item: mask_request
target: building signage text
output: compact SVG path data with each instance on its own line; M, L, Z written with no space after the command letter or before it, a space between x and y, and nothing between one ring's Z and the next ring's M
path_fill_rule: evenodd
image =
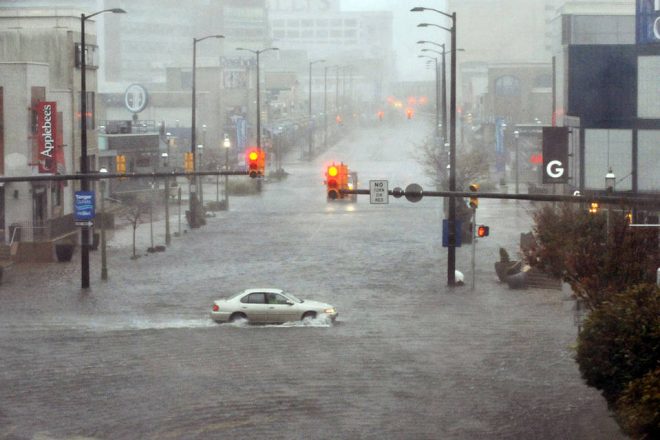
M42 101L37 104L38 155L38 165L39 173L56 173L56 168L57 131L57 111L56 102L47 102Z

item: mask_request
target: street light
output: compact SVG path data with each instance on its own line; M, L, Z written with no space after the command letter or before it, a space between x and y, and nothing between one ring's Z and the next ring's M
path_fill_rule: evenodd
M515 193L519 195L519 137L520 133L517 129L512 133L514 134L515 142Z
M169 176L166 175L165 180L165 241L167 247L171 244L170 226L169 219ZM163 152L161 155L163 162L163 166L167 172L168 171L169 163L169 156L168 152Z
M106 187L106 180L101 178L100 185L101 189L100 193L101 213L101 232L100 236L101 246L101 280L108 280L107 266L106 247L105 220L105 214L104 203ZM102 168L98 171L102 174L109 172L106 168Z
M309 130L309 151L308 160L311 160L312 155L314 135L313 131L312 116L312 66L317 63L322 63L326 61L322 59L309 62L309 118L308 122Z
M259 66L260 54L269 51L277 51L280 49L276 47L271 47L259 50L254 50L240 47L235 50L242 51L246 51L252 53L256 55L256 83L257 105L257 122L257 147L261 149L261 121L260 98L260 70Z
M607 173L605 176L606 190L608 193L612 193L614 191L616 182L616 177L614 173L613 172L611 167L610 166Z
M192 106L191 129L191 150L193 161L193 172L196 171L196 114L196 49L197 43L210 38L223 39L224 35L211 35L199 38L193 38L193 55L192 78ZM190 227L194 228L198 227L196 217L196 198L195 185L190 185L189 203L190 219Z
M425 55L418 55L419 58L427 58L433 60L435 68L435 83L436 87L435 108L435 128L434 133L435 141L434 145L437 146L437 143L440 136L439 132L440 124L439 117L440 119L440 105L438 97L439 97L438 66L438 58L433 56ZM422 51L431 51L426 49L422 49ZM443 130L445 125L443 122Z
M225 171L229 171L229 151L231 147L231 142L228 136L226 134L223 142L223 146L225 150ZM225 174L225 210L228 210L228 174ZM216 198L218 198L218 187L216 193Z
M80 56L81 84L81 111L80 115L81 119L81 144L80 171L83 176L81 180L81 191L89 191L89 181L87 176L89 168L87 149L87 127L86 64L85 21L97 15L108 12L115 13L126 13L126 11L120 8L113 8L99 11L89 15L81 14L81 33ZM89 226L82 226L81 231L81 288L89 288Z
M450 119L451 128L450 141L450 158L449 181L449 191L456 191L456 51L457 45L456 43L457 19L456 13L449 14L442 11L431 8L421 7L413 7L410 12L433 11L451 19L452 24L450 28L430 23L420 23L417 27L426 27L433 26L444 30L450 32L451 40L451 76ZM456 205L454 197L449 197L448 229L448 262L447 277L449 286L456 286L455 272L456 268L456 226Z

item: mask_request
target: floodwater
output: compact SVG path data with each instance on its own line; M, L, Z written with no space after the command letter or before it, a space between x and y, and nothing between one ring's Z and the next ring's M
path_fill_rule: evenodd
M441 200L425 198L417 204L391 199L388 205L369 205L367 196L360 196L357 204L326 203L323 182L324 164L342 160L359 173L361 189L372 179L388 179L391 188L415 182L429 187L411 154L427 128L412 120L408 130L394 127L373 128L345 138L339 145L309 163L292 156L283 162L289 178L265 183L262 195L230 198L230 210L209 218L207 226L175 237L165 253L145 254L150 240L148 223L138 227L139 259L131 260L130 229L114 230L108 248L109 281L100 281L100 252L92 252L92 289L80 291L79 255L70 263L16 266L6 273L0 292L0 439L41 439L344 438L484 439L535 438L623 439L601 396L583 383L573 358L575 337L572 306L565 293L545 290L511 290L497 281L493 267L500 245L515 254L520 233L530 229L528 204L483 199L479 209L480 222L491 226L491 236L478 242L476 287L446 288L446 250L441 247ZM340 312L337 323L292 323L279 326L217 325L208 318L213 300L249 287L281 287L300 297L332 303ZM469 245L457 250L457 267L471 280ZM158 245L165 240L162 216L153 224ZM176 209L171 209L172 227L176 232ZM213 197L215 184L208 184L207 197Z

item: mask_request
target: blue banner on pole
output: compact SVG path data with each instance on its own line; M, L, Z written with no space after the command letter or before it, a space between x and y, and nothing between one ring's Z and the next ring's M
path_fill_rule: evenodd
M442 236L442 247L449 247L449 230L448 223L449 223L448 219L443 219ZM461 247L462 241L461 236L462 222L456 219L455 224L455 247Z
M78 222L92 221L95 217L95 193L92 191L75 191L74 208L74 220Z

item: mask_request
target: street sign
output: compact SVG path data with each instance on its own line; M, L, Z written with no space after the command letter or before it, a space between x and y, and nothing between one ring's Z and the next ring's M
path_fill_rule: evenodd
M389 204L388 180L370 180L370 204Z
M91 222L95 216L95 193L92 191L76 191L74 201L74 220L76 223L80 222Z

